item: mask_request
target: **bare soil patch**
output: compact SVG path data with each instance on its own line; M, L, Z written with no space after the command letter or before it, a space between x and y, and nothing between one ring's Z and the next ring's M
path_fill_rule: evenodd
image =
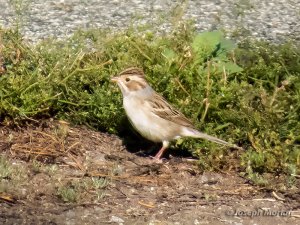
M283 191L275 188L263 188L255 186L245 179L239 176L237 171L204 172L199 170L196 160L182 156L171 156L162 163L156 163L148 156L139 153L140 147L136 146L135 151L129 151L122 140L117 136L99 132L83 127L73 127L62 121L43 121L38 124L12 128L8 126L0 127L0 155L9 162L10 168L7 175L2 175L0 190L0 224L267 224L300 224L300 193L299 188L287 189ZM300 187L298 178L296 187ZM279 176L278 183L283 182Z

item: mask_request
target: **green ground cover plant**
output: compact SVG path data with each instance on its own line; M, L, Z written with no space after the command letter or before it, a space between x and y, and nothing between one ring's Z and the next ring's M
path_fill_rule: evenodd
M274 175L283 174L290 177L299 173L300 159L300 49L298 43L273 44L261 41L247 41L237 44L224 37L223 32L217 31L199 33L195 31L191 23L184 22L166 34L158 34L142 27L131 27L123 31L117 32L98 30L78 31L71 37L65 40L48 39L33 45L25 42L17 30L0 29L0 61L3 69L0 75L0 119L2 124L21 124L25 121L34 121L44 118L64 119L75 124L84 124L92 128L113 133L128 132L128 126L124 127L125 113L122 109L120 92L110 82L110 77L130 66L137 66L143 68L150 84L168 100L194 122L195 126L200 130L244 147L245 151L237 151L205 141L191 139L179 140L173 144L172 148L189 150L199 161L200 168L205 170L237 168L241 174L260 184L266 184L267 180L262 177L269 172ZM239 166L235 161L231 162L231 158L238 158Z
M23 185L28 177L27 171L20 165L13 164L13 162L6 157L4 156L0 156L0 193L6 192L4 193L14 194L14 196L18 196L22 195L21 191L20 190Z

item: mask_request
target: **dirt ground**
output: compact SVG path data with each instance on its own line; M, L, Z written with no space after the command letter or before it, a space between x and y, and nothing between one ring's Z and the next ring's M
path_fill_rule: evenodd
M285 191L255 186L240 176L237 171L230 171L206 172L200 171L196 160L186 156L170 156L161 163L157 163L138 146L129 148L124 145L122 140L117 136L99 132L83 127L73 127L62 121L43 121L38 124L19 127L0 126L0 153L2 158L0 170L0 224L65 224L69 225L94 224L147 224L152 225L179 224L232 224L236 225L253 224L275 225L280 224L300 224L300 202L299 179L296 180L296 187Z

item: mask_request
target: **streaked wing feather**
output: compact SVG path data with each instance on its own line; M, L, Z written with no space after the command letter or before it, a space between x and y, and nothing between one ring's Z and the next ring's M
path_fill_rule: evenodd
M152 112L156 115L162 118L170 121L183 126L194 128L193 124L180 112L172 107L163 97L156 93L153 95L146 101L150 106Z

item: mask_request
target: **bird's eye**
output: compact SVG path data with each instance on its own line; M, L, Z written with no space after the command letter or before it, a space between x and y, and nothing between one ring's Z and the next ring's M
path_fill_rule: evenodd
M127 82L131 81L129 80L131 79L127 77L125 80Z

